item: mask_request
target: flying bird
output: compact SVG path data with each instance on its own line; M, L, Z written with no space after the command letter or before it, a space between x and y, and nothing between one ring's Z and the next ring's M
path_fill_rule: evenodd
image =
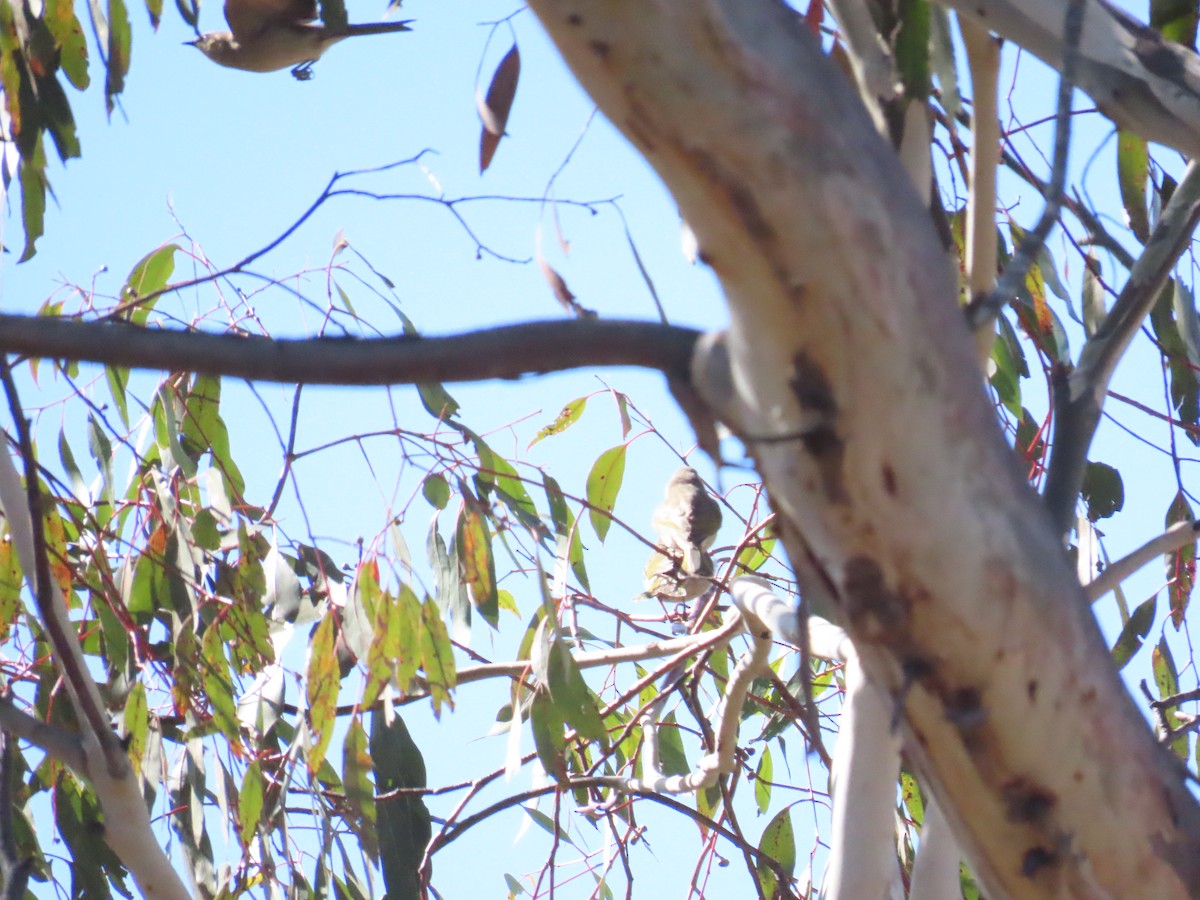
M711 546L722 523L722 513L716 500L709 494L697 472L689 467L683 467L674 473L667 485L664 499L655 510L652 522L659 546L651 555L645 570L645 594L664 600L685 601L699 596L708 588L714 573L713 561L707 550Z
M318 21L317 0L225 0L224 14L230 30L206 33L190 43L210 59L223 66L256 72L270 72L290 67L297 78L305 80L311 77L311 66L331 45L349 37L412 30L407 26L411 20L365 24L329 24Z

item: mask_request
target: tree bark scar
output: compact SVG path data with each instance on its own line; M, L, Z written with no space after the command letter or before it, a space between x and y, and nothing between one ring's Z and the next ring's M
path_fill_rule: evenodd
M874 560L864 555L856 555L847 561L844 568L842 590L847 615L852 626L852 637L892 646L902 644L908 616L907 606L899 595L887 587L880 567Z
M1057 797L1051 792L1022 778L1017 778L1002 787L1002 793L1008 816L1011 821L1038 825L1044 823L1058 803Z
M788 383L807 421L800 438L802 444L818 467L825 495L830 502L843 503L848 499L843 476L844 444L835 429L837 407L829 381L818 364L802 351L794 355L792 375Z

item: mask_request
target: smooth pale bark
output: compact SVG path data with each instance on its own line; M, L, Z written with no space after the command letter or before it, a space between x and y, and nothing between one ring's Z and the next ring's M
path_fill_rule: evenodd
M112 737L112 731L100 735L88 727L87 718L82 712L82 702L88 702L96 711L105 709L98 689L91 679L79 645L71 638L62 642L53 640L55 654L80 721L79 741L61 761L70 763L78 776L91 784L104 815L103 838L129 871L142 895L149 900L187 900L191 896L156 838L141 788L141 784L119 744L114 755L103 739ZM19 561L25 574L35 572L33 526L21 481L6 448L0 450L0 512L7 519ZM51 584L52 606L47 614L56 618L60 633L75 634L65 604L57 585ZM36 579L30 577L31 585L36 592ZM68 740L64 734L55 740ZM53 631L46 622L47 633Z
M902 706L905 740L988 895L995 897L1180 897L1200 895L1200 809L1185 787L1183 769L1159 747L1115 673L1086 601L1040 502L1023 480L986 399L946 258L916 192L846 82L793 12L771 0L532 0L532 5L584 87L665 180L728 296L731 323L726 339L704 342L696 370L697 388L746 442L763 476L806 597L848 629L870 679Z
M1105 0L1086 0L1076 73L1076 85L1093 98L1098 108L1118 125L1192 157L1200 155L1200 59L1194 51L1168 40ZM1061 71L1065 51L1064 26L1068 0L936 0L975 22L978 26L1001 35Z

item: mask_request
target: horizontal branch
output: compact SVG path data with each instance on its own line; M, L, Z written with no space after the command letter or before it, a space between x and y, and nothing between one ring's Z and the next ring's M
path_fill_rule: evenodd
M460 382L505 379L590 366L639 366L686 377L697 330L640 321L605 320L532 322L443 337L404 336L360 339L346 338L275 339L252 335L218 334L139 327L128 323L80 321L61 318L0 315L0 352L166 371L186 371L272 382L338 385L374 385L446 381Z

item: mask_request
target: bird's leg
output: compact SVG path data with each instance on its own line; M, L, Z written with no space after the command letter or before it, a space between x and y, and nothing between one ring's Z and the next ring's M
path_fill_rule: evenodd
M303 81L307 81L312 79L314 75L313 68L315 60L308 60L296 66L291 70L291 74L298 80Z

